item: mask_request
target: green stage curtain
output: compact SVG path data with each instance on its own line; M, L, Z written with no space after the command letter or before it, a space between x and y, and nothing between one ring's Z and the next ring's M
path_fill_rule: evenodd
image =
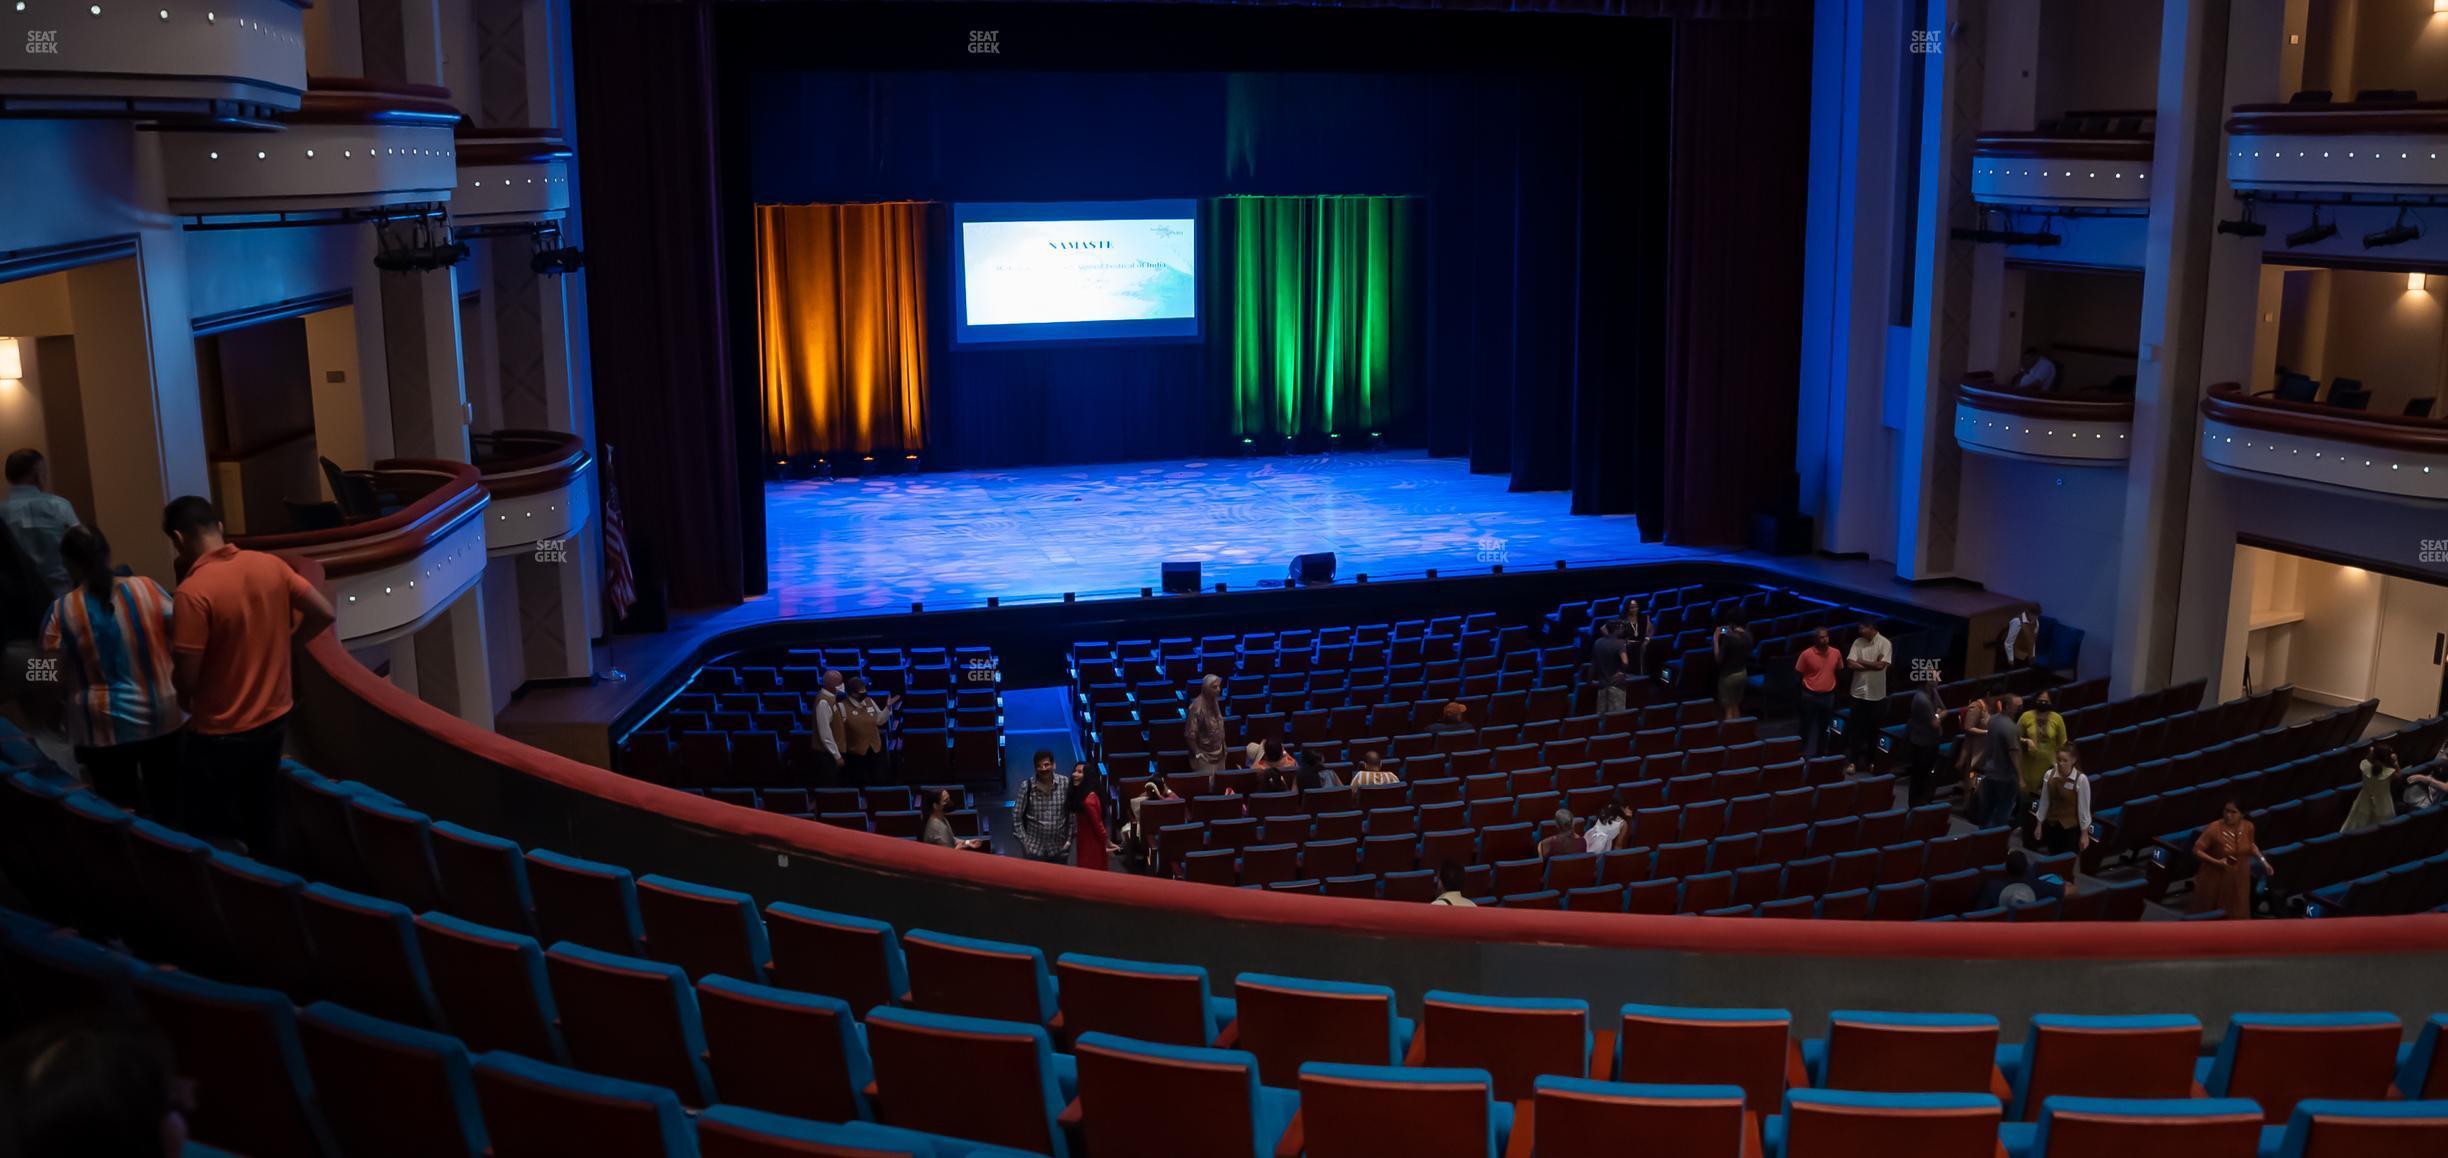
M927 274L931 203L760 205L757 210L759 351L766 451L772 459L806 453L916 452L924 448L929 361Z
M1233 231L1232 342L1233 422L1237 437L1270 439L1288 435L1307 441L1341 433L1347 446L1396 422L1407 409L1416 371L1414 204L1406 198L1386 196L1243 196L1224 199L1222 216Z

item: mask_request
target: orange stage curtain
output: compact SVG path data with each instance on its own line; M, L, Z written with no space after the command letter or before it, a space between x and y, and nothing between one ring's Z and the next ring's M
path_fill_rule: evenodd
M760 370L766 448L771 458L807 453L915 452L923 449L928 386L927 243L932 205L924 203L761 205L757 209Z

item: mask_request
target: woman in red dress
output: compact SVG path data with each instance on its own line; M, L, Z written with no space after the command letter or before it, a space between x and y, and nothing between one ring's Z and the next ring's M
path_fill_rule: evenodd
M2198 862L2190 908L2194 914L2223 909L2226 919L2250 919L2252 912L2252 885L2251 864L2257 862L2267 871L2269 863L2256 844L2255 827L2232 798L2223 805L2221 817L2204 828L2192 848Z
M1088 762L1075 763L1073 775L1072 806L1079 813L1074 842L1075 866L1100 871L1108 870L1111 854L1118 849L1111 841L1110 823L1106 814L1105 779L1100 765Z

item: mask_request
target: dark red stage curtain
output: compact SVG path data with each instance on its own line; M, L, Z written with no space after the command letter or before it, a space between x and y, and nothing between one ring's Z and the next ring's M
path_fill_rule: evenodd
M1747 538L1750 515L1779 503L1791 476L1795 450L1812 22L1806 4L1748 19L1686 19L1675 22L1670 163L1664 436L1664 531L1669 543L1736 543Z
M742 532L754 493L744 486L743 444L731 395L715 147L711 10L707 3L647 3L603 0L573 6L575 95L587 263L589 321L598 437L620 449L620 494L640 563L640 584L650 592L660 583L675 608L733 604L764 585L763 534Z

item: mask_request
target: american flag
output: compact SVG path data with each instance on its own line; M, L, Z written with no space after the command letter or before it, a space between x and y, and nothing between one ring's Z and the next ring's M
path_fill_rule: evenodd
M614 448L607 444L604 449L604 506L603 537L605 594L617 618L625 620L627 612L638 601L614 466Z

